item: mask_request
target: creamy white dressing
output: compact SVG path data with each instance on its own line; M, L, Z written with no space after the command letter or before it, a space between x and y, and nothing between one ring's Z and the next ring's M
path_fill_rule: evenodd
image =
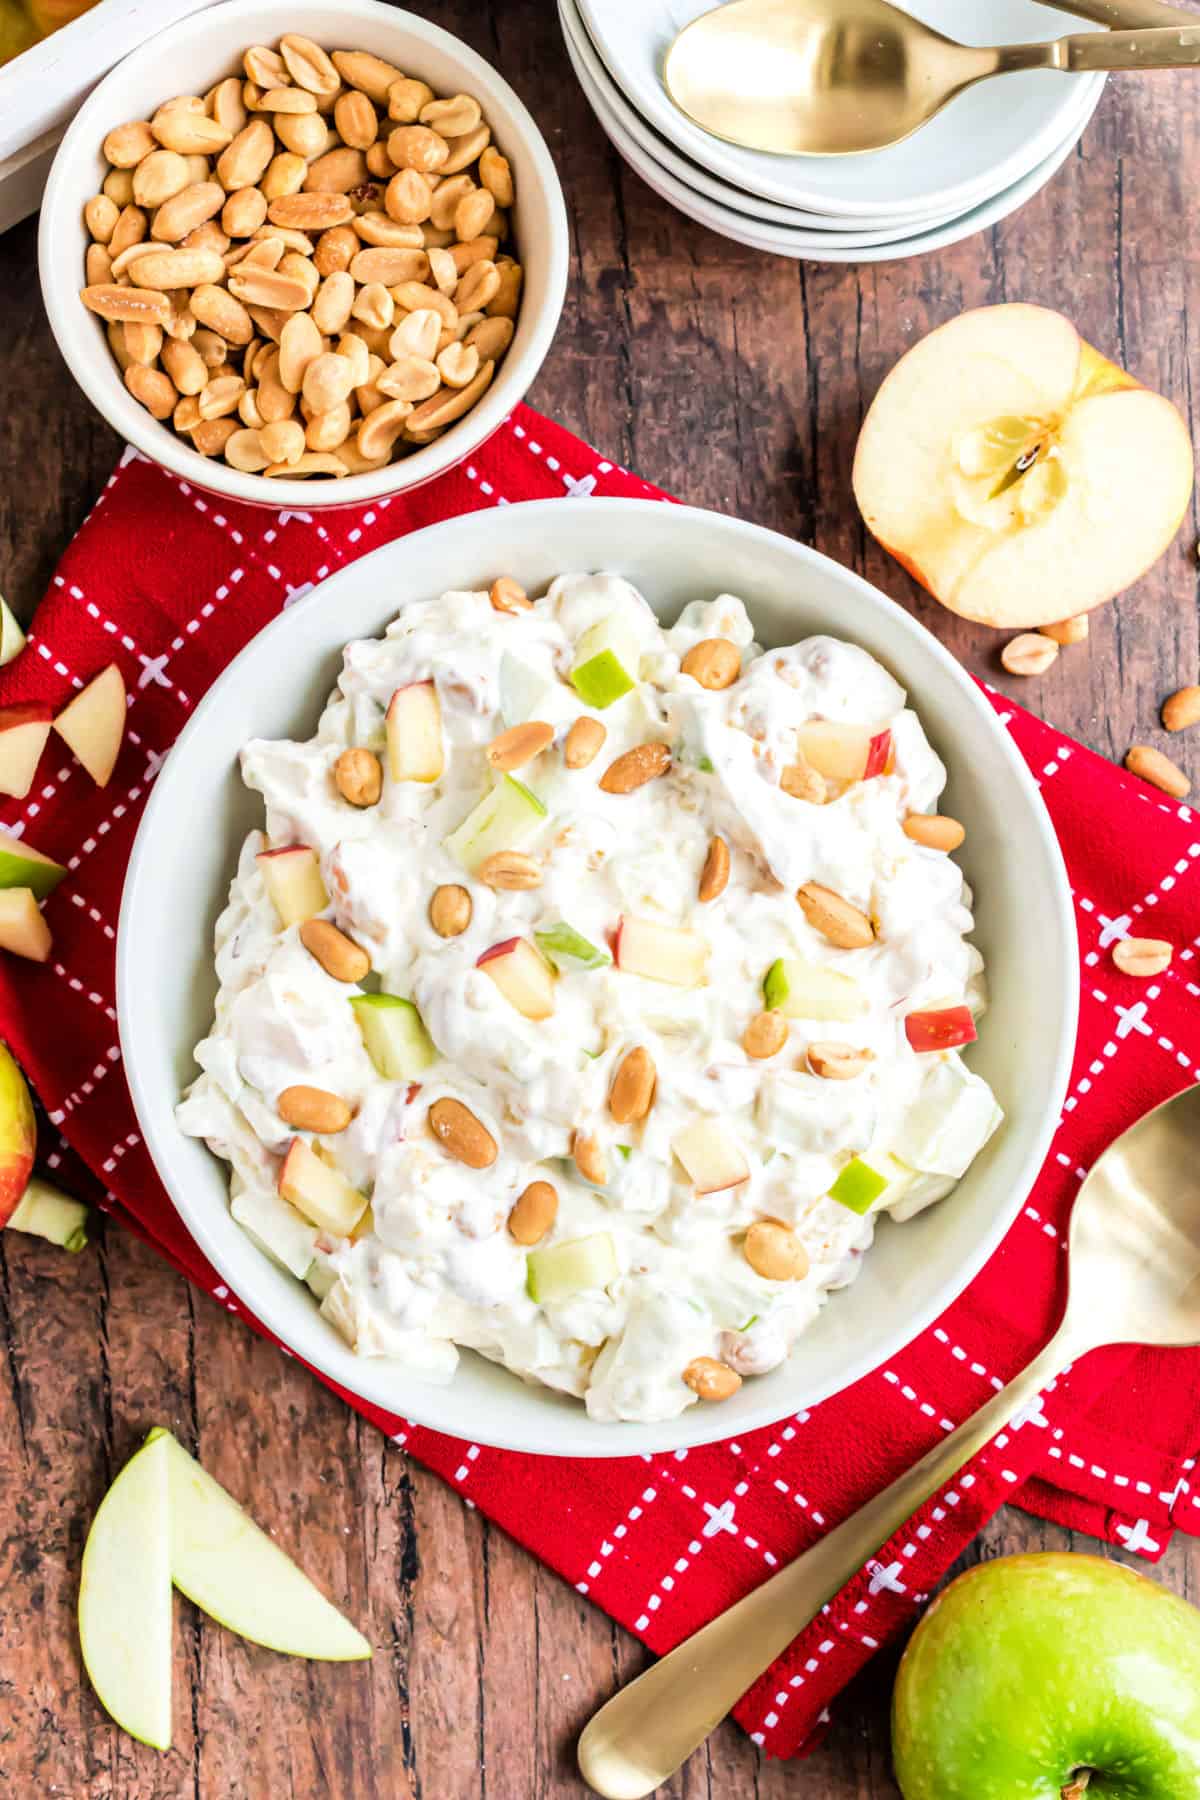
M760 653L742 602L728 595L689 604L669 630L619 576L564 575L528 613L497 614L485 593L454 592L404 609L381 639L348 645L337 690L307 743L251 741L241 757L244 780L264 798L266 830L247 839L215 937L219 988L212 1030L195 1051L202 1072L178 1110L181 1126L231 1163L235 1215L268 1251L311 1282L331 1320L360 1354L392 1356L433 1379L448 1379L465 1345L532 1379L581 1397L596 1419L668 1419L696 1400L682 1373L695 1356L717 1356L747 1378L778 1365L832 1290L854 1279L882 1208L904 1218L950 1190L1000 1120L990 1092L953 1051L914 1053L903 1020L921 1007L984 1006L980 956L969 942L971 896L953 859L910 841L901 826L909 812L935 812L946 774L897 682L864 650L826 636ZM370 953L373 987L414 1001L439 1055L416 1083L384 1080L369 1057L347 994L279 920L254 856L290 843L314 849L331 902L326 915ZM697 931L708 944L707 983L687 989L609 966L559 973L550 1020L524 1018L476 962L491 945L564 921L601 949L624 916ZM497 892L470 877L443 844L493 784L485 747L504 727L533 718L555 727L554 744L518 773L547 809L537 833L520 847L543 865L540 887ZM275 1109L283 1089L300 1083L342 1096L355 1113L346 1131L313 1141L372 1205L353 1242L315 1231L275 1193L292 1130ZM359 811L341 798L331 772L341 750L358 743L385 755L384 713L396 689L432 678L440 705L446 769L433 784L385 779L379 805ZM530 1298L529 1254L506 1229L513 1202L533 1179L550 1180L560 1198L556 1222L539 1249L603 1233L615 1251L616 1277L547 1305ZM785 1049L765 1062L748 1058L741 1037L763 1002L763 974L779 956L833 968L856 981L864 1009L851 1023L791 1020ZM891 732L890 768L818 806L785 793L779 774L797 759L797 729L816 718ZM561 742L585 708L569 679L581 634L615 618L638 645L641 680L602 712L607 741L588 769L567 770ZM698 1195L671 1147L678 1132L702 1116L717 1120L740 1149L750 1176L737 1186ZM871 914L879 935L866 950L835 949L807 921L793 894L815 880ZM493 1166L477 1171L453 1159L428 1130L428 1107L443 1095L468 1105L500 1147ZM777 1219L795 1230L810 1260L803 1280L768 1282L745 1260L743 1234L756 1219ZM615 1125L607 1099L620 1060L641 1044L658 1070L654 1106L641 1124ZM672 747L670 772L627 795L601 792L598 781L617 754L649 740ZM723 691L706 691L679 667L689 648L717 636L741 650L742 676ZM828 1197L840 1171L856 1155L899 1176L863 1217ZM871 1050L874 1059L854 1081L819 1080L804 1067L807 1044L832 1038ZM445 882L469 888L473 918L459 938L440 938L429 923L429 898ZM698 902L698 878L714 832L731 849L731 879L715 902ZM596 1137L608 1167L602 1187L583 1181L570 1157L576 1131Z

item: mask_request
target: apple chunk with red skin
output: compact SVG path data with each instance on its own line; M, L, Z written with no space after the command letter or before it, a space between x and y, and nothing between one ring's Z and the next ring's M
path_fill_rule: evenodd
M431 679L403 686L394 693L387 709L386 730L390 772L393 780L432 783L440 777L445 766L440 707L436 686Z
M888 772L892 754L892 735L889 729L873 734L867 728L853 724L819 719L809 721L797 730L798 747L805 761L826 779L848 783L863 781Z
M739 1186L750 1179L750 1170L740 1147L721 1121L714 1118L700 1117L677 1134L672 1141L672 1150L688 1174L697 1195L701 1196Z
M614 962L621 971L682 988L694 988L706 984L709 947L707 940L698 933L687 929L662 925L632 916L622 916L613 939Z
M36 1126L30 1094L23 1075L7 1046L0 1041L0 1227L7 1223L25 1192L33 1167L36 1144Z
M317 854L307 845L290 845L258 853L255 859L270 898L275 906L284 927L303 923L323 912L330 902L322 879Z
M864 421L855 456L852 485L866 524L879 541L946 607L966 618L1008 630L1085 614L1137 580L1166 549L1186 513L1193 485L1193 449L1178 410L1085 344L1068 318L1047 309L1022 303L965 311L915 344L886 377Z
M906 1037L914 1052L925 1053L953 1049L976 1041L977 1034L973 1016L968 1006L961 1005L933 1010L916 1011L907 1015L904 1022Z
M108 783L119 753L126 725L127 703L124 682L117 664L110 664L85 687L54 719L53 726L97 785L103 788Z
M527 1019L538 1021L548 1018L554 1013L554 971L534 945L522 938L514 938L492 945L478 958L476 966L487 974L510 1004Z
M26 797L30 790L51 726L52 710L47 703L29 702L0 707L0 792L18 799Z

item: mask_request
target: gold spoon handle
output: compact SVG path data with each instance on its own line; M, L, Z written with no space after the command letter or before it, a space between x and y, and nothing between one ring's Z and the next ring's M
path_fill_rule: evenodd
M592 1788L609 1800L640 1800L666 1781L814 1616L922 1504L1020 1413L1075 1357L1090 1347L1065 1324L1034 1361L980 1410L930 1450L925 1457L789 1565L673 1650L606 1703L586 1726L578 1746L579 1769Z
M1114 30L1173 28L1198 22L1196 14L1183 8L1164 4L1162 0L1044 0L1045 4L1057 6L1058 10L1072 13Z
M988 73L1006 73L1044 67L1073 72L1167 69L1200 66L1200 21L1161 28L1075 34L1055 40L999 47L995 53L995 68Z

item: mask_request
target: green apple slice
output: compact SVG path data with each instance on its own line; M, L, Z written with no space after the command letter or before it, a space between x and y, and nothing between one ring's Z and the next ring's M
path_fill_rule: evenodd
M367 1050L377 1071L384 1079L396 1081L415 1078L437 1059L437 1051L424 1025L417 1007L407 999L383 993L355 995L350 1001Z
M535 941L545 956L561 971L592 970L611 965L612 959L609 953L593 943L567 923L560 921L552 925L534 932Z
M856 1214L864 1216L889 1185L889 1176L877 1169L860 1157L854 1156L843 1168L829 1190L829 1198Z
M537 1304L552 1304L566 1300L581 1291L606 1287L620 1272L612 1236L605 1232L587 1237L568 1241L530 1252L527 1259L527 1291L530 1298Z
M266 1254L300 1280L305 1278L313 1261L318 1231L295 1207L275 1193L260 1189L245 1189L231 1200L230 1210L234 1219Z
M346 1661L371 1657L371 1646L217 1482L167 1432L153 1432L146 1448L161 1447L168 1478L170 1513L170 1577L178 1588L208 1615L248 1640L285 1654L323 1660Z
M502 654L499 667L499 692L501 716L506 727L544 716L542 702L553 685L546 676L522 661L506 650Z
M36 899L40 901L48 897L67 873L65 868L35 849L23 839L7 831L0 830L0 889L26 887L31 889Z
M81 1649L88 1676L103 1706L127 1733L160 1750L171 1747L172 1650L171 1536L168 1472L168 1441L164 1436L151 1438L127 1463L106 1493L95 1516L84 1547L78 1607Z
M791 957L777 959L767 970L763 983L764 1003L767 1010L779 1010L784 1017L846 1022L857 1018L865 1009L866 1003L858 984L846 974Z
M532 840L548 815L546 807L530 789L514 777L506 774L477 804L457 828L444 841L444 847L470 874L474 874L487 857L500 850L520 848Z
M8 1220L8 1227L43 1238L73 1253L80 1251L87 1245L88 1208L85 1204L64 1194L42 1179L34 1177L29 1182L17 1206Z
M635 634L619 618L611 617L589 628L579 638L570 680L586 705L599 710L605 709L633 688L638 678L640 647Z
M11 610L6 600L0 595L0 666L4 666L13 661L25 646L26 636Z

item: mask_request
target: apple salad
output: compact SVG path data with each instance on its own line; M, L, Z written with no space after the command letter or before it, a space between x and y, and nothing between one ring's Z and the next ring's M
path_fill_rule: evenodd
M1001 1120L990 1089L960 1058L985 999L967 886L951 855L964 831L935 808L946 775L902 689L866 651L826 636L764 652L738 598L695 599L666 630L635 588L615 574L570 574L532 603L513 579L407 606L379 640L354 642L312 740L247 743L242 776L265 801L265 830L248 837L215 938L219 997L178 1122L231 1164L231 1212L262 1249L309 1286L352 1349L445 1380L469 1346L525 1377L581 1398L597 1420L663 1420L779 1365L831 1291L855 1279L881 1213L904 1220L951 1190Z

